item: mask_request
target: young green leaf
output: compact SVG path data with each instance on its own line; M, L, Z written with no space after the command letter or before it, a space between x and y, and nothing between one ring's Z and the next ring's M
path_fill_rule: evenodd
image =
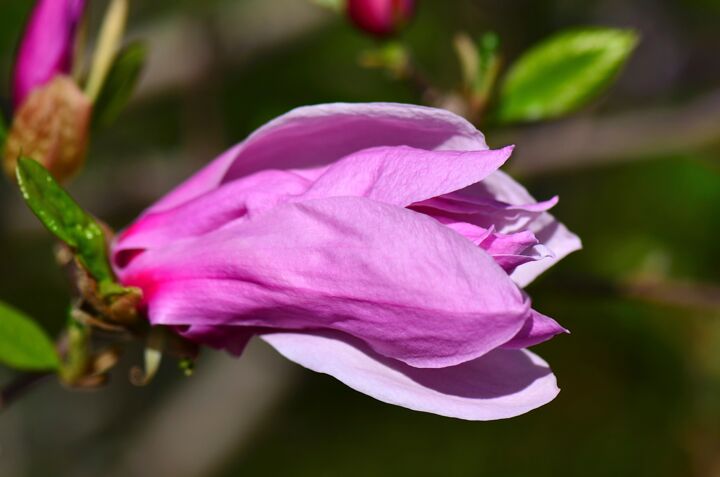
M35 371L54 370L58 369L60 364L58 355L51 340L42 329L29 317L6 304L0 302L0 362L12 368Z
M52 177L48 171L37 161L27 158L19 158L17 168L17 178L24 199L33 212L48 230L74 250L83 266L101 285L114 282L114 275L108 261L106 240L102 229L99 224L76 203Z
M581 107L598 94L608 85L626 61L637 43L637 36L633 31L605 28L587 28L566 31L547 39L529 50L511 67L502 86L496 117L502 122L528 121L558 117L569 113Z
M93 110L93 125L99 125L106 126L113 122L128 102L136 86L145 63L147 52L145 44L141 42L133 42L119 52L112 65Z

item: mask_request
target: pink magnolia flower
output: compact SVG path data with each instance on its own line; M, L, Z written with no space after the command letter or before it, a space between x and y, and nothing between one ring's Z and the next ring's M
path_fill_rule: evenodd
M12 90L13 104L18 108L32 90L45 84L59 74L68 74L71 70L76 32L84 11L85 0L39 0L34 8L19 47L13 74Z
M350 18L357 27L371 34L381 37L389 36L395 33L412 18L415 10L415 0L348 0L347 5L348 14Z
M482 134L465 120L447 111L410 105L382 104L332 104L300 108L269 122L156 203L116 239L112 259L122 283L142 288L147 315L153 324L172 326L189 339L238 354L252 336L258 335L289 359L315 371L330 374L356 390L392 404L458 418L484 420L513 417L551 401L558 392L555 378L543 359L524 349L564 331L555 321L533 310L521 288L565 255L581 247L578 238L546 212L557 199L537 203L524 188L497 169L510 157L512 147L489 151Z

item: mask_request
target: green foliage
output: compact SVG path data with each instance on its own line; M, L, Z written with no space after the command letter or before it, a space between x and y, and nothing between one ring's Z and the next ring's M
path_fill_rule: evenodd
M529 121L559 117L578 109L600 93L609 84L626 61L637 43L637 36L633 31L605 28L586 28L566 31L547 39L529 50L512 66L503 83L496 118L503 122Z
M109 72L99 96L94 106L93 115L93 126L106 126L113 122L128 102L136 86L145 63L147 55L147 46L141 42L135 42L128 45L119 52Z
M0 362L11 367L18 369L38 371L45 370L55 370L59 368L60 362L52 341L40 327L29 317L4 303L0 302Z
M454 46L461 66L464 87L477 95L485 97L489 94L497 74L499 64L497 51L499 47L499 37L493 32L487 32L476 40L465 34L456 35Z
M401 42L389 41L375 48L369 49L363 52L359 59L360 65L367 68L375 68L384 69L389 72L395 77L400 78L406 76L409 64L409 55L407 49Z
M114 283L114 275L107 259L107 248L105 236L100 225L74 201L52 177L50 173L36 160L21 157L18 161L17 177L24 199L33 212L49 231L73 249L81 263L100 284L102 288Z

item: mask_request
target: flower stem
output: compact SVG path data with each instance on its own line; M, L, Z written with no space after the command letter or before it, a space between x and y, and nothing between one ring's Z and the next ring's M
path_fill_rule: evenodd
M85 90L86 93L91 100L95 101L99 95L106 77L110 69L123 36L128 13L128 0L112 0L108 8L103 21L94 55L92 64Z

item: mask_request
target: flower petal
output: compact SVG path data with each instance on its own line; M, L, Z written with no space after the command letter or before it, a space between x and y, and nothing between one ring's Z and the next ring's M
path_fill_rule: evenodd
M459 233L487 251L503 269L510 273L523 264L554 256L553 252L543 245L527 227L531 223L536 220L549 208L556 203L556 199L540 203L529 204L521 206L512 206L502 202L485 198L468 197L455 193L451 193L412 204L410 208L430 216ZM498 228L506 233L496 231Z
M286 201L338 196L360 196L391 204L402 206L466 187L485 178L506 161L512 151L511 147L496 151L489 150L473 151L430 151L401 146L372 148L357 152L329 166L314 169L281 171L277 170L264 170L220 185L215 189L173 207L149 211L119 236L115 254L121 254L128 250L158 247L177 240L207 233L251 212L258 213Z
M147 301L149 317L153 323L171 325L226 325L268 327L278 329L335 329L360 338L381 354L421 367L443 367L474 359L505 343L518 333L529 315L529 301L490 256L468 240L429 217L415 212L363 198L339 197L284 205L203 236L143 253L118 272L123 283L142 287Z
M288 197L302 194L313 184L300 173L293 171L266 170L223 185L213 190L172 208L146 213L119 236L112 253L116 258L130 250L138 250L162 247L181 239L202 235L217 229L237 219L269 209L285 201Z
M303 197L307 199L338 196L356 196L369 198L377 201L404 207L420 201L459 190L481 181L496 170L509 158L513 148L509 147L498 150L458 151L431 151L403 146L389 147L385 146L361 150L330 165Z
M227 182L263 169L292 169L314 167L328 164L352 153L372 147L404 145L427 150L482 150L487 149L483 134L463 118L444 110L420 106L394 103L335 103L297 108L277 118L258 129L243 142L226 152L154 205L151 210L156 211L175 206L215 188L223 181Z
M222 349L236 356L240 356L251 339L259 332L264 330L259 328L227 326L189 325L191 326L176 327L176 331L181 335L208 346L218 349Z
M543 213L527 227L533 232L538 240L550 250L555 255L539 260L521 265L511 275L514 281L523 287L529 284L539 275L569 254L582 248L580 239L548 213ZM512 204L526 204L535 201L526 189L502 171L497 171L481 183L496 199Z
M548 340L557 335L563 333L569 333L569 331L558 324L555 320L532 309L531 314L526 323L517 335L512 339L503 345L503 348L517 349L530 347Z
M522 414L552 401L559 391L555 378L547 364L536 355L525 350L494 350L479 358L455 366L436 369L413 368L398 361L379 356L361 342L337 333L310 334L302 333L274 333L261 337L287 358L313 371L329 374L354 389L384 402L415 410L468 420L490 420L508 418Z

